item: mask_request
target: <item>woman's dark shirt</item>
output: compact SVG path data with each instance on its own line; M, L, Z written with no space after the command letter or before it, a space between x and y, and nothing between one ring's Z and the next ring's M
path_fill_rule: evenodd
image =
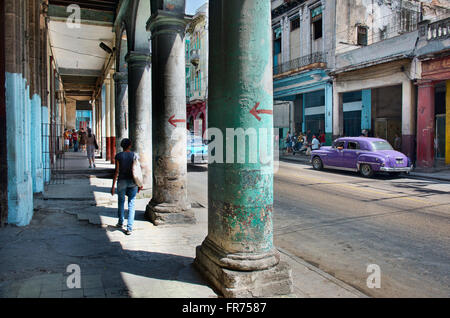
M116 155L115 158L116 161L119 162L119 173L118 180L133 180L132 169L133 157L134 159L135 154L132 152L121 152Z

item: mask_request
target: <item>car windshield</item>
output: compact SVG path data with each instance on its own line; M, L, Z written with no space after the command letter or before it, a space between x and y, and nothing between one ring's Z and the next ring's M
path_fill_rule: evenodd
M377 151L378 150L393 150L392 146L386 141L373 141L375 142L371 142L373 150Z

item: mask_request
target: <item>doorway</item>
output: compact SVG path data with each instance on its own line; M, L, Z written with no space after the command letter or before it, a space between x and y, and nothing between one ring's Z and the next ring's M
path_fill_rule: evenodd
M436 126L435 153L435 157L438 159L444 159L445 157L446 134L446 115L444 114L438 114L440 115L436 115Z

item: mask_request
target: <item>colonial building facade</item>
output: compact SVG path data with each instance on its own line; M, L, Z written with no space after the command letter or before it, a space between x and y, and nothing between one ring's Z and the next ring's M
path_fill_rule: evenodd
M186 33L186 63L187 89L186 93L187 97L187 126L189 130L199 136L204 136L207 128L207 104L208 82L209 45L208 16L209 4L207 2L197 10L188 27Z
M371 135L383 138L413 159L425 152L420 144L421 118L418 114L417 102L421 95L416 85L423 75L437 85L439 106L426 144L433 149L433 154L429 153L426 160L418 158L417 164L422 167L430 167L435 164L434 157L444 159L449 138L445 138L448 128L445 124L443 91L445 87L446 69L445 56L449 54L447 19L450 14L449 1L392 1L386 2L309 0L305 1L272 1L272 16L274 60L274 99L288 104L288 116L281 112L275 115L275 123L280 122L280 118L288 118L284 123L284 133L288 130L300 132L310 130L314 133L326 132L328 146L337 136L359 136L364 129ZM438 37L424 41L419 34L419 26L430 19L441 21ZM431 67L440 69L433 71L433 78L427 70ZM429 59L439 59L432 63ZM421 51L420 46L428 47Z

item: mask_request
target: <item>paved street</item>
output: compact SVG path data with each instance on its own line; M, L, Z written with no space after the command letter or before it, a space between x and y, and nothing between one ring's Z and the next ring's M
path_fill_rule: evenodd
M365 179L354 173L331 171L314 171L309 165L281 162L278 172L275 176L275 193L274 236L275 244L316 265L326 272L372 296L379 297L450 297L450 183L434 182L414 179L377 176L372 179ZM378 264L381 270L381 289L368 289L365 282L370 273L366 273L367 264Z
M329 170L323 171L314 171L309 165L281 162L278 171L275 175L274 194L275 203L274 224L274 237L275 245L307 261L348 284L373 297L450 297L450 291L450 187L450 183L406 178L396 178L381 174L371 179L365 179L354 173ZM368 264L377 264L381 270L381 289L369 289L365 283L370 273L366 272ZM208 175L204 172L202 183L190 183L197 193L206 190L204 186Z

